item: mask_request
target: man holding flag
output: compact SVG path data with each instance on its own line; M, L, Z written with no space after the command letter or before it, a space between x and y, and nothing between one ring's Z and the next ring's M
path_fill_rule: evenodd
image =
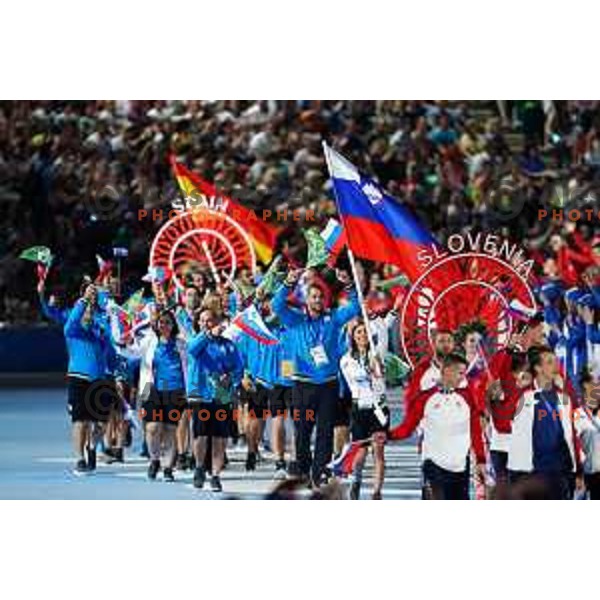
M287 278L274 295L272 308L288 331L294 371L292 378L295 382L292 397L296 430L296 459L300 477L312 477L313 484L318 486L327 479L325 468L331 458L338 392L338 373L340 356L339 341L340 331L345 324L360 313L357 294L346 271L336 270L337 278L348 291L349 303L330 312L325 311L323 290L316 284L309 288L305 311L301 311L288 306L288 296L298 281L301 270L294 269L289 271ZM312 432L316 423L315 456L311 459L310 445Z

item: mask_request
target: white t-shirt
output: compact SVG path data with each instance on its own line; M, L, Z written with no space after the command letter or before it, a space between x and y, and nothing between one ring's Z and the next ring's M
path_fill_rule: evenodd
M353 400L360 408L372 408L381 398L385 393L385 382L383 377L378 377L368 368L367 359L356 358L349 352L342 357L340 364L340 369L350 389Z

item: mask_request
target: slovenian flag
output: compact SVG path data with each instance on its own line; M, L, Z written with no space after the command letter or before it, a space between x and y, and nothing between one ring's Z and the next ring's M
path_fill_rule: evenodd
M262 317L254 305L250 305L235 317L232 321L231 325L243 334L247 335L261 344L270 345L275 345L279 343L278 338L269 330Z
M107 303L107 308L110 319L111 332L115 340L119 343L123 343L124 340L131 331L133 317L113 300L109 299Z
M112 269L112 262L104 259L97 253L96 258L98 266L98 274L95 280L96 283L103 283L106 279L111 273Z
M397 265L411 281L416 280L421 273L417 256L420 250L428 249L437 244L432 236L407 209L386 193L376 182L365 176L360 174L356 167L333 149L324 144L324 150L349 248L359 257L378 262Z
M320 234L324 242L329 255L327 263L330 267L335 264L337 257L346 244L346 239L343 228L337 220L330 218L324 230Z
M349 442L344 446L340 455L329 463L328 466L334 476L341 477L348 477L352 472L355 458L359 450L369 444L371 440L359 440L357 441Z
M162 284L169 280L173 276L169 268L162 266L149 266L147 274L143 278L142 276L142 281Z

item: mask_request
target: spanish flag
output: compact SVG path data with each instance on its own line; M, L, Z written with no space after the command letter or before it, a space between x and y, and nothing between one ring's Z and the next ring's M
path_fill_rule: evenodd
M171 155L170 160L173 171L181 190L186 198L198 193L209 198L218 196L222 201L225 213L241 225L247 233L255 249L257 259L267 265L272 259L278 232L277 228L266 222L250 210L228 197L221 195L212 183L206 181L180 163Z

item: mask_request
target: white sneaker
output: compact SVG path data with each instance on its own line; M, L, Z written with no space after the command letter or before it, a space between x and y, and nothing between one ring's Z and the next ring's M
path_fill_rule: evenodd
M287 471L283 468L279 468L275 470L274 480L275 480L279 481L287 479Z

